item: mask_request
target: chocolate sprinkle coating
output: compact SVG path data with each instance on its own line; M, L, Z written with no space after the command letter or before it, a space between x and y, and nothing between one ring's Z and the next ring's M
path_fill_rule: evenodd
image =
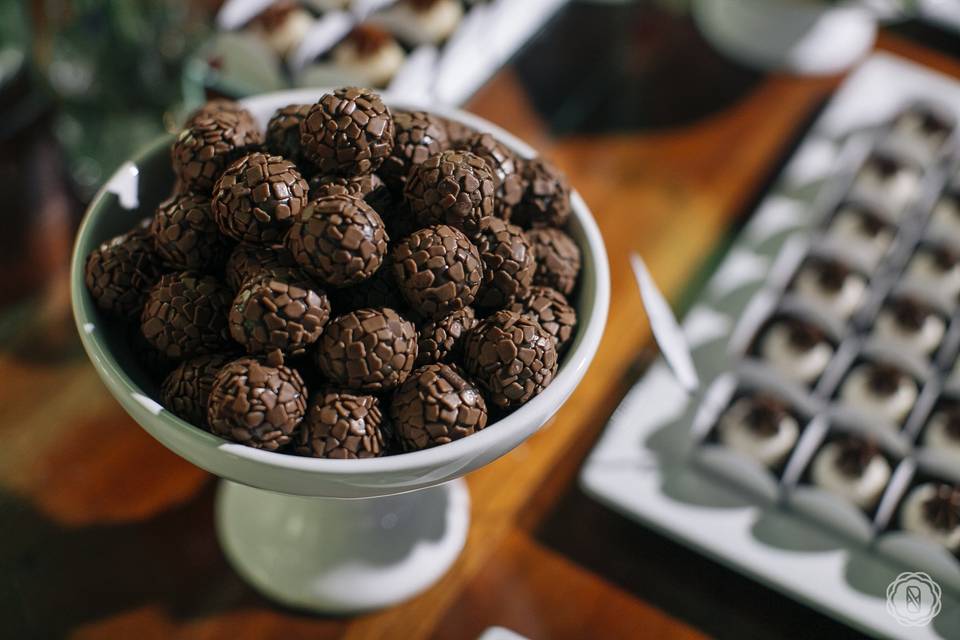
M572 238L561 230L553 228L543 228L527 231L527 237L532 247L537 264L532 284L551 287L568 296L575 288L581 267L581 256L580 249Z
M239 159L228 168L216 183L212 204L214 217L222 233L236 240L257 243L272 243L279 242L290 225L297 219L308 202L308 184L293 163L281 157L256 152Z
M292 104L277 110L268 122L265 137L265 147L272 154L281 156L300 166L304 160L300 140L300 126L312 106L308 104Z
M226 283L231 290L237 292L247 280L255 276L266 274L283 275L288 275L291 269L296 269L296 262L287 250L281 246L277 246L268 248L246 243L240 243L235 246L228 259L224 268Z
M486 427L488 415L484 399L478 388L469 381L458 368L445 364L431 364L416 369L402 386L394 394L389 411L392 424L402 447L407 451L420 450L447 443L469 436Z
M374 396L328 390L319 394L310 402L307 414L297 435L296 453L303 456L322 458L345 459L372 458L384 455L386 448L383 427L383 417L379 399Z
M455 146L479 133L479 131L471 126L458 121L440 116L435 116L444 126L446 130L449 143L453 146Z
M162 269L152 238L147 230L140 227L103 243L88 256L85 266L85 285L99 309L115 315L125 317L136 316L143 306L148 291L161 277Z
M236 115L243 126L253 130L258 130L258 125L252 113L236 101L223 98L219 98L210 100L193 111L188 117L184 125L184 129L193 126L199 119L210 117L225 112L231 113Z
M514 209L521 201L525 192L525 184L522 176L520 163L516 155L508 148L489 133L479 133L458 144L457 149L470 152L485 160L496 181L495 215L506 221L510 220Z
M164 275L150 291L141 315L141 329L145 338L162 353L171 359L180 360L200 355L225 351L230 343L227 328L227 312L231 298L230 292L215 278L188 271Z
M567 224L571 213L570 188L565 176L550 163L539 157L523 163L522 176L526 188L521 201L514 209L514 222L526 228L547 226L562 228Z
M236 357L230 354L213 354L200 356L180 363L163 381L160 392L161 402L166 409L186 421L198 427L205 428L207 424L207 408L210 392L217 374L223 366Z
M231 243L221 233L212 216L210 199L204 196L188 193L173 195L158 206L150 230L153 237L157 253L166 265L179 270L217 271L223 266L231 250Z
M343 195L334 195L313 200L303 212L301 219L292 226L286 238L286 246L303 270L327 284L336 287L352 285L370 278L380 267L387 253L389 239L383 221L373 208L361 199Z
M423 111L395 111L394 115L395 133L395 142L392 152L384 161L379 173L392 191L397 194L402 194L412 168L421 164L430 157L446 150L449 146L446 127L439 118Z
M525 294L531 285L536 267L533 251L529 241L521 228L494 217L487 217L481 221L480 228L476 243L484 268L483 282L477 294L476 305L480 307L499 309Z
M508 309L533 319L556 340L558 353L562 353L574 334L577 323L577 316L576 311L569 303L564 295L552 288L540 286L533 286L526 295L512 304Z
M249 152L250 148L262 143L262 136L259 130L238 113L233 111L220 110L210 114L206 114L193 120L192 124L181 132L171 147L172 166L175 174L186 190L205 194L209 193L224 170L237 158Z
M413 368L417 353L417 332L415 326L392 309L363 309L343 315L329 322L315 352L317 365L325 376L339 386L350 389L368 391L379 391L393 389L405 380Z
M484 320L468 335L465 346L464 362L466 369L488 393L488 400L498 407L509 408L520 406L541 392L551 383L558 368L558 357L555 340L534 320L515 312L503 310Z
M477 321L474 310L469 306L464 309L450 314L439 320L425 322L419 329L418 353L415 366L442 362L454 362L460 359L467 334L477 325Z
M305 415L307 402L307 389L298 372L285 366L271 367L251 358L242 358L225 365L217 375L210 393L208 405L208 421L211 431L217 435L256 448L274 451L287 444Z
M463 309L473 303L483 278L483 269L478 250L463 233L448 225L438 225L417 231L396 245L392 253L395 278L405 299L423 317L436 319Z
M430 157L412 170L404 191L405 200L418 223L422 226L437 224L447 224L461 230L472 238L477 233L482 219L493 214L496 188L495 179L486 162L472 153L449 150Z
M251 354L266 354L276 351L293 356L302 355L307 347L318 340L330 315L331 307L326 295L307 280L287 280L268 275L264 277L247 281L239 291L232 304L228 318L230 335Z
M309 180L309 191L311 200L332 195L346 195L358 198L365 199L378 189L385 188L383 181L377 174L366 174L358 176L346 177L328 174L319 174Z
M366 89L352 87L337 90L331 94L326 94L316 104L312 105L300 127L301 145L305 157L316 165L322 173L334 173L346 176L362 175L376 171L392 151L394 144L394 126L392 114L377 94Z

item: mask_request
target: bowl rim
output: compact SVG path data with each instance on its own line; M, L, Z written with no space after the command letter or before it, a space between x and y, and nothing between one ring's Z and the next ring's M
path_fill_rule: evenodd
M75 238L71 263L71 300L75 322L84 348L100 378L131 417L142 426L145 419L165 428L175 430L195 446L218 449L222 452L261 465L294 471L347 476L409 472L446 465L481 455L497 441L519 435L520 442L540 427L523 432L538 415L551 415L560 408L582 379L597 350L605 328L610 298L609 267L604 243L598 226L585 202L576 190L571 191L572 213L584 239L582 250L584 268L593 270L595 294L577 340L563 357L564 361L550 385L537 396L510 414L467 437L436 447L384 457L346 460L308 457L259 449L228 441L185 421L167 410L128 376L105 343L94 331L99 312L86 289L84 277L86 255L80 255L80 244L91 233L90 229L112 182L132 165L135 169L145 159L173 140L173 134L166 134L148 144L101 186L86 209ZM382 93L383 100L391 109L424 110L490 133L525 158L537 155L532 147L498 126L478 116L459 109L425 104L412 100L391 97L389 93ZM239 101L257 115L275 110L274 105L313 102L329 89L318 88L266 93ZM258 116L261 126L265 126L262 116Z

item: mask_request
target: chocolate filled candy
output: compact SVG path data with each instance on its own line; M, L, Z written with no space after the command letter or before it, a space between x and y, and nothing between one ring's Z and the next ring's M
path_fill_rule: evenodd
M911 489L904 500L900 510L900 525L904 530L918 535L944 547L953 554L960 554L960 487L944 482L931 481L920 484Z
M919 388L916 380L896 366L882 363L863 362L858 364L849 372L840 389L840 401L860 411L869 416L879 418L882 424L891 424L898 429L915 404L919 393Z
M882 454L874 441L857 435L849 435L828 441L823 445L814 458L811 468L811 479L815 485L852 503L861 509L869 512L876 506L890 479L892 471L890 464Z
M771 395L763 393L758 393L737 398L721 416L717 428L717 434L720 442L741 454L756 461L766 467L773 469L784 463L798 440L800 432L799 422L790 412L786 403Z
M812 385L821 375L832 359L835 349L822 330L810 322L793 317L780 317L772 320L763 331L756 348L759 356L787 377L805 385Z

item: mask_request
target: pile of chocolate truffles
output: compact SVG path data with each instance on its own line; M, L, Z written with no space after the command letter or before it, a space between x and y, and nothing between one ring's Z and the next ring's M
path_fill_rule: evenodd
M152 218L98 247L86 260L86 287L102 312L135 325L131 348L158 384L163 407L199 428L252 447L311 457L368 458L429 448L469 436L532 399L550 384L576 331L577 316L568 296L575 295L581 264L580 248L565 230L571 214L570 189L565 178L547 161L523 159L490 135L426 112L391 111L374 92L348 87L323 96L316 104L290 105L276 111L264 132L241 104L219 99L191 115L170 150L177 185Z

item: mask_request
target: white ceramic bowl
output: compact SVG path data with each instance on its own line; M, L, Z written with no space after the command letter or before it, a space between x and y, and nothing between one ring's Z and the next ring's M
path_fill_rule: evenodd
M570 232L583 250L583 266L576 305L579 321L576 335L550 387L526 405L470 437L430 449L375 459L353 460L316 459L259 450L226 441L189 424L162 408L154 399L156 393L132 357L125 336L118 335L117 325L102 317L84 286L84 261L89 252L101 242L132 227L141 218L150 215L172 186L168 149L170 137L158 141L120 169L93 200L79 229L74 251L71 277L73 309L83 345L106 386L137 423L172 451L213 474L249 486L280 493L331 498L366 498L390 495L430 487L460 477L505 454L543 426L554 415L582 379L598 347L606 321L610 292L608 262L600 232L585 202L575 192ZM525 157L534 155L532 148L487 121L461 111L392 101L385 95L387 104L398 109L426 109L490 133ZM323 93L323 89L273 93L243 101L264 127L272 112L286 104L315 102Z

